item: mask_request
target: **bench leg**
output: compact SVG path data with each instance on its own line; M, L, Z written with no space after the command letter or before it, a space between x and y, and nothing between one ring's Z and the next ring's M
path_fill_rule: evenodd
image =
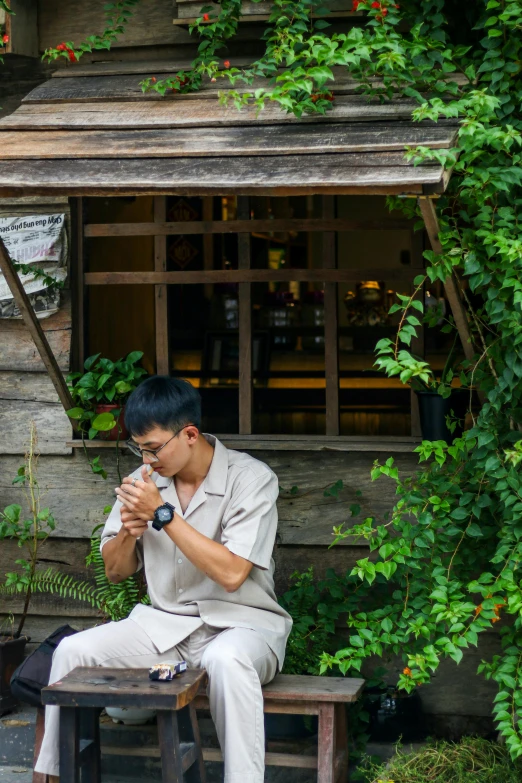
M336 716L334 703L323 702L319 704L318 719L318 783L335 783L335 775L334 771L335 761L335 743L336 735L335 730Z
M346 707L345 703L337 703L335 706L335 748L334 771L334 779L335 783L345 783L347 779L349 754L348 753L348 745Z
M45 707L37 707L36 725L34 750L32 783L48 783L48 776L43 773L39 773L34 770L40 752L44 734L45 726Z
M186 742L193 743L194 747L195 760L185 773L185 779L186 783L206 783L206 776L201 746L201 741L195 706L191 704L178 712L178 723L181 742Z
M158 735L161 755L162 773L162 779L163 783L183 783L183 768L178 726L178 716L176 712L172 710L160 710L157 714Z
M60 711L59 745L60 763L60 779L65 782L70 783L80 783L80 749L79 726L79 710L74 707L65 707L61 706Z
M100 741L99 720L100 710L96 708L83 708L81 714L80 723L80 727L83 733L82 739L89 740L90 744L81 755L82 777L82 783L101 783L101 760Z

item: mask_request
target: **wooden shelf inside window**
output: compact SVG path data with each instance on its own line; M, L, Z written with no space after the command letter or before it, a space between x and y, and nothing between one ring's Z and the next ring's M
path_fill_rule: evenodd
M422 439L409 436L398 437L346 436L329 437L325 436L289 435L253 435L217 434L216 436L227 448L243 450L314 451L373 452L379 451L407 453L412 453L416 446L420 445ZM118 444L114 441L91 440L85 442L85 446L90 449L114 449L118 447L126 451L126 446L122 443ZM82 448L82 440L67 441L67 447Z

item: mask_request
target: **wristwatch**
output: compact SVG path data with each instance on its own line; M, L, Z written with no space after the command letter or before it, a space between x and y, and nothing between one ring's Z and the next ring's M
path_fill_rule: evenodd
M155 530L160 531L165 525L169 523L174 519L175 507L169 503L166 502L155 509L152 526Z

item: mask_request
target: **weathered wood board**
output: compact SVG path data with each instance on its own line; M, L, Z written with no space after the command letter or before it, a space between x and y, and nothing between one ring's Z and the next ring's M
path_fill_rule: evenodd
M28 636L30 640L26 646L25 650L26 654L30 654L40 644L53 632L62 625L66 623L76 630L81 631L100 623L100 618L94 617L74 616L74 606L72 606L61 615L45 615L29 614L25 622L23 629L23 634ZM16 628L21 615L14 614L15 628ZM7 616L0 614L0 624L7 620ZM4 629L8 626L4 624Z
M33 340L24 324L21 320L0 319L0 370L44 372L45 368ZM62 371L68 371L70 363L71 331L72 327L70 300L66 295L64 303L57 313L40 322L53 352Z
M396 123L373 125L315 125L265 126L262 130L250 127L215 128L210 135L206 132L196 133L190 129L175 129L112 131L84 131L80 134L68 131L17 131L0 133L0 160L20 159L153 158L195 156L199 157L279 155L298 154L355 153L365 155L364 162L370 166L373 159L371 153L403 151L408 147L420 145L432 148L448 148L451 144L456 132L451 128L418 126ZM403 155L397 158L397 165L408 165Z
M350 519L350 505L360 503L363 516L382 515L394 505L394 484L386 479L373 483L370 479L370 471L375 459L385 460L393 451L393 447L383 453L311 452L253 452L253 456L270 465L279 478L280 486L287 490L278 502L280 520L279 527L279 541L282 545L327 546L332 543L332 527ZM93 527L104 520L103 508L115 500L114 489L119 483L115 467L115 453L101 450L101 460L110 475L106 481L92 474L83 452L76 450L71 457L48 456L40 462L39 481L46 494L45 502L52 510L57 522L56 537L86 538L90 535ZM4 456L0 483L0 497L3 504L20 501L22 490L11 485L21 459L15 456ZM397 467L404 472L414 470L418 462L415 454L395 454ZM139 466L139 459L124 454L121 458L121 476L127 475ZM324 497L324 487L340 479L345 485L338 499ZM297 484L298 490L297 496L290 495L288 491ZM89 448L89 457L94 457L97 452ZM362 493L360 501L355 494L359 489Z
M163 74L172 73L189 68L193 60L188 51L186 56L180 56L179 51L176 55L168 59L155 58L147 60L141 57L137 59L136 54L131 61L121 61L122 52L118 52L118 58L114 61L89 62L82 58L80 62L71 67L63 67L52 72L51 77L68 79L80 77L107 76L131 74L152 74L156 71ZM240 68L249 65L256 59L253 57L241 57L234 59ZM153 50L156 55L162 50ZM196 56L195 48L192 56Z
M181 95L167 101L120 101L116 106L111 102L74 102L55 104L23 104L15 113L4 118L0 123L0 129L34 130L41 129L101 129L116 130L125 128L146 129L186 127L200 127L307 123L346 121L361 122L411 120L411 113L418 104L408 99L398 99L392 102L382 103L358 95L339 96L328 113L320 118L316 115L305 115L299 119L270 103L258 115L255 107L249 106L239 111L232 105L226 107L205 99L186 99Z
M116 101L134 101L141 102L157 101L161 102L195 100L210 98L216 99L220 93L232 90L241 93L252 93L258 89L270 89L276 80L258 77L250 84L238 81L233 86L226 76L214 82L208 77L204 78L201 87L195 92L189 92L180 94L168 91L163 95L153 90L143 92L141 82L151 77L161 80L172 75L172 67L165 73L158 69L158 64L150 63L150 69L135 74L75 76L74 69L68 79L52 79L36 87L24 97L23 104L44 104ZM334 78L327 81L323 89L333 91L336 96L346 95L362 97L359 82L350 77L345 68L333 68L332 73ZM378 87L381 83L374 80L374 86ZM185 63L185 68L189 68L191 63ZM234 58L233 67L238 66ZM185 69L180 67L177 71Z
M405 165L402 153L381 153L383 160L372 159L367 165L355 154L312 156L305 155L267 156L256 159L255 167L248 158L190 158L106 160L102 165L96 160L73 160L3 161L0 193L41 192L61 192L70 195L135 195L139 194L222 195L237 193L245 195L303 195L312 193L349 194L368 193L384 195L391 194L422 194L427 186L431 192L443 192L445 185L442 167L437 164L416 167Z
M72 450L65 445L72 435L71 423L60 402L54 403L28 400L24 401L18 399L10 400L0 398L0 431L2 435L0 442L0 454L24 454L27 448L29 437L29 427L31 420L36 423L39 439L39 450L42 455L59 454L69 454Z
M48 374L43 372L32 372L0 371L0 401L8 401L12 402L16 401L48 403L58 403L58 398L56 391Z
M31 419L36 423L39 441L40 454L71 454L71 449L65 445L72 435L71 424L63 409L51 380L46 373L32 372L16 372L0 371L0 424L2 435L0 442L0 454L24 454L29 438L29 427Z
M211 6L213 11L219 12L219 3L206 3L201 0L176 0L178 18L190 18L200 16L203 6L207 7ZM241 7L241 11L242 17L247 17L252 15L257 16L263 14L270 14L274 5L268 0L261 1L243 0ZM352 0L324 0L323 7L332 12L338 11L349 12L351 17L358 17L362 16L362 12L353 12Z
M39 49L42 53L46 48L54 47L62 41L72 41L77 45L89 35L101 34L104 28L105 16L104 12L105 0L78 0L72 3L68 0L38 0ZM173 0L148 0L137 5L125 33L114 41L113 47L140 47L157 45L174 44L180 40L171 21L174 15Z

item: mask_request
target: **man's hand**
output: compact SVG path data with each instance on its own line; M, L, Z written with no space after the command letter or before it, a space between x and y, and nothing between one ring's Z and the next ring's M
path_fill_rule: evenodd
M143 535L148 528L147 522L135 516L134 512L130 511L124 507L122 507L120 514L122 525L126 532L133 537L138 538Z
M148 475L146 466L142 466L142 480L138 480L127 477L124 478L121 487L116 488L115 492L118 498L122 503L125 510L132 512L132 517L147 522L153 519L155 510L163 503L160 493L156 485Z

